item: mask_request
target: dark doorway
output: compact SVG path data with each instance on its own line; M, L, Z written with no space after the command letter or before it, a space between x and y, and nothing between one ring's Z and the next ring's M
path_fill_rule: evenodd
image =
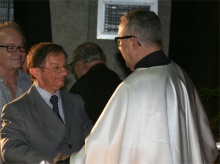
M219 63L219 1L215 0L195 1L183 0L185 1L172 0L171 28L170 35L170 48L169 57L180 65L190 76L198 90L202 88L212 91L216 90L216 95L211 95L207 100L203 100L204 106L210 120L219 113L219 75L220 77L219 70L220 70ZM220 127L220 121L217 126L217 132Z
M16 22L21 25L22 28L26 37L27 42L27 46L29 47L37 43L41 42L45 42L52 41L51 26L50 11L49 0L15 0L14 3L14 10L15 22Z

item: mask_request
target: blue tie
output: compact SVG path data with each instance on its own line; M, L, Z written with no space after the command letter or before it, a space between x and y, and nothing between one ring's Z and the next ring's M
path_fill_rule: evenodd
M58 116L61 121L63 121L59 113L58 104L58 97L56 95L52 95L50 99L50 101L53 105L53 109L54 113Z

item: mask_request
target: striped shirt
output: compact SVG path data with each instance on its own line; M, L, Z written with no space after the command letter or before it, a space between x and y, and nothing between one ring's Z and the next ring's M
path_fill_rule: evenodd
M16 93L16 98L20 97L21 95L29 89L32 84L29 74L25 73L20 70L18 70L18 77ZM8 87L7 87L4 79L0 77L0 112L1 112L4 105L12 101L13 100L12 95ZM1 128L1 124L0 126Z

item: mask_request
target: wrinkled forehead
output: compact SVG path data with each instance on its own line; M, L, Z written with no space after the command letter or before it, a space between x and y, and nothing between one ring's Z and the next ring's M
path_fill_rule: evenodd
M52 60L59 59L60 61L61 62L65 61L66 63L66 58L65 54L61 51L57 51L59 52L49 52L46 57L45 60L47 62L54 61Z

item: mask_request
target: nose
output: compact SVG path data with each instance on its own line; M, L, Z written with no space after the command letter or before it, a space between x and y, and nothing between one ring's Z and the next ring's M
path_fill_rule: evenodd
M66 70L65 69L62 73L63 77L65 78L67 75L68 74Z
M22 47L17 47L16 51L15 52L25 53L24 52L26 53L26 51L24 51Z
M22 55L24 54L20 51L17 51L13 53L15 57L16 56L19 57L21 59L23 59L25 55Z
M60 69L61 73L63 73L65 75L67 75L68 71L69 70L65 67L67 66L65 66L61 67L61 71Z

